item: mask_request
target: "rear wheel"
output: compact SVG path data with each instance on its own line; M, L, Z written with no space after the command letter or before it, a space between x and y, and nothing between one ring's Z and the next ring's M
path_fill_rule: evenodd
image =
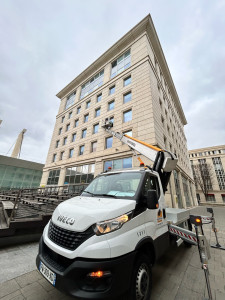
M135 265L134 266L132 278L132 282L129 299L132 300L149 300L150 298L152 286L152 280L151 263L149 258L144 254L140 254L136 261Z

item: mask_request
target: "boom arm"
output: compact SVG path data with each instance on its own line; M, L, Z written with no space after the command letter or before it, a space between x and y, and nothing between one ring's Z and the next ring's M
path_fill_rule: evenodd
M102 127L109 133L117 138L122 142L128 145L132 149L140 153L153 162L153 170L159 173L161 180L164 192L167 190L167 187L171 173L175 168L178 160L175 155L169 152L156 147L124 134L118 132L114 132L111 128L113 127L113 123L108 121L107 118Z

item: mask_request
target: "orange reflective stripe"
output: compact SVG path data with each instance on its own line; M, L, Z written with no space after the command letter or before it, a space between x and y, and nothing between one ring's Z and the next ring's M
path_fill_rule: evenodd
M124 136L137 142L150 148L157 151L163 151L163 150L159 148L146 143L134 138L129 136L125 134L124 135Z

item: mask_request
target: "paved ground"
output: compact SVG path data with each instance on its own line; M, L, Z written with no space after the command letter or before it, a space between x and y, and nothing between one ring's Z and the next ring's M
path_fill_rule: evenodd
M153 269L153 287L151 300L194 300L207 299L208 295L206 287L204 273L201 266L197 247L187 248L182 245L178 248L171 248L165 256L157 262ZM59 292L48 283L35 269L35 264L34 260L37 252L37 243L31 243L23 246L7 248L0 250L0 300L18 300L25 299L29 300L60 299L64 300L72 298L66 296ZM211 260L209 261L210 281L213 296L213 300L225 300L225 251L211 248ZM225 246L225 208L214 208L216 219L216 225L219 230L218 234L219 242ZM211 243L215 243L214 233L211 230L211 225L204 225L205 234ZM195 209L196 214L208 215L205 208L199 208Z

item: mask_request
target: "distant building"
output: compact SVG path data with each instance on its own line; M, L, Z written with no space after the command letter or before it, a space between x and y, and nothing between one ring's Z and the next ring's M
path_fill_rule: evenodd
M32 188L39 187L42 175L44 164L29 161L0 155L0 189L25 188Z
M166 202L168 206L179 207L190 207L196 204L196 193L188 156L187 143L183 127L187 122L152 20L150 15L148 15L63 89L56 95L61 101L43 174L41 185L59 185L89 182L95 176L109 167L113 169L129 168L138 166L139 162L127 145L122 145L120 141L106 133L101 127L101 121L108 117L114 124L113 130L125 133L143 141L175 153L179 160L176 170L172 174L169 186L169 191L166 195ZM145 158L141 157L146 164L152 164Z
M224 173L225 167L225 145L221 145L219 146L215 146L204 148L189 150L189 156L191 163L192 167L197 164L206 164L210 166L210 175L211 173L209 184L209 191L207 199L207 202L225 204L225 171ZM199 186L196 185L197 199L202 203L206 202L205 196Z

